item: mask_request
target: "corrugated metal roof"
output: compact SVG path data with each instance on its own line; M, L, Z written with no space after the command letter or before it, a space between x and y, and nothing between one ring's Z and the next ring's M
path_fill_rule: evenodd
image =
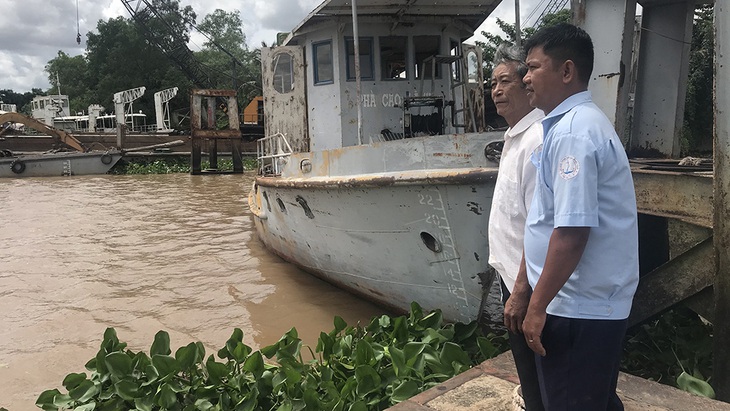
M445 1L423 0L357 0L357 13L359 17L370 16L380 16L392 19L394 23L401 21L411 21L420 17L448 17L460 21L472 30L476 30L494 9L500 4L502 0L449 0ZM352 16L352 5L351 0L325 0L296 27L292 32L295 37L305 26L341 16Z

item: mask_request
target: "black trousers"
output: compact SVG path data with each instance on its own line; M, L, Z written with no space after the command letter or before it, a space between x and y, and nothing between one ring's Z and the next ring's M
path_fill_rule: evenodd
M526 411L544 411L544 409L538 378L535 354L529 347L526 342L523 334L515 334L508 331L509 342L520 381L522 393ZM500 278L503 305L511 295Z
M627 326L628 320L592 320L568 318L548 315L541 340L546 352L546 357L536 356L537 372L545 409L549 411L622 411L624 407L616 392L622 346Z

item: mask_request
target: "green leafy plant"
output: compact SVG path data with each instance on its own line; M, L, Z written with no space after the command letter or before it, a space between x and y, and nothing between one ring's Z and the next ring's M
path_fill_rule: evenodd
M159 410L265 410L288 411L307 409L341 411L381 410L406 399L504 351L507 345L505 336L482 336L475 322L468 324L444 324L439 310L424 314L421 307L413 302L409 315L397 317L384 316L374 317L366 327L348 325L339 317L335 317L333 331L321 333L314 351L308 346L312 360L304 361L301 350L303 346L294 327L273 344L256 352L243 343L243 332L236 328L224 346L217 353L218 361L211 355L205 358L205 349L199 341L180 348L172 355L168 333L162 330L157 333L148 354L128 350L126 343L120 342L114 329L106 329L99 352L85 366L91 373L68 374L62 383L67 392L63 393L57 389L43 391L35 405L45 410L72 410L79 411L133 409L144 411Z
M711 398L715 396L709 377L712 373L712 326L705 322L696 314L687 308L677 307L654 320L628 331L621 369L632 374L677 387L686 391Z
M136 158L129 160L121 161L110 170L110 174L157 174L186 173L190 173L190 161L186 158L164 158L152 159ZM221 170L233 170L233 164L231 158L218 158L218 168ZM250 158L244 158L243 161L244 170L253 170L257 168L257 164L256 159ZM203 161L201 167L205 169L209 168L209 161Z

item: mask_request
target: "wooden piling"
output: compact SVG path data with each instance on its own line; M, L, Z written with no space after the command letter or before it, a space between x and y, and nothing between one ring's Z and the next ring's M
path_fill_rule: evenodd
M218 168L218 140L226 140L231 142L231 147L234 173L243 173L243 167L241 151L242 146L238 115L238 110L235 90L193 89L191 95L191 174L202 174L202 152L203 140L208 140L208 145L210 168L207 172L214 173ZM216 109L224 110L228 118L228 129L218 130L216 126ZM203 98L206 102L205 115L206 121L203 125ZM221 102L221 106L217 108L217 102Z

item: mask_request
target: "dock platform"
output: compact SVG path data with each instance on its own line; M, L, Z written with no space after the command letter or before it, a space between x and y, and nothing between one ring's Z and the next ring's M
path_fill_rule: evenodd
M522 409L515 406L513 398L515 389L519 383L511 352L506 352L444 382L388 409L387 411L514 411ZM619 377L618 390L626 411L684 411L691 410L714 411L730 411L730 404L694 395L670 386L627 374L621 373Z

